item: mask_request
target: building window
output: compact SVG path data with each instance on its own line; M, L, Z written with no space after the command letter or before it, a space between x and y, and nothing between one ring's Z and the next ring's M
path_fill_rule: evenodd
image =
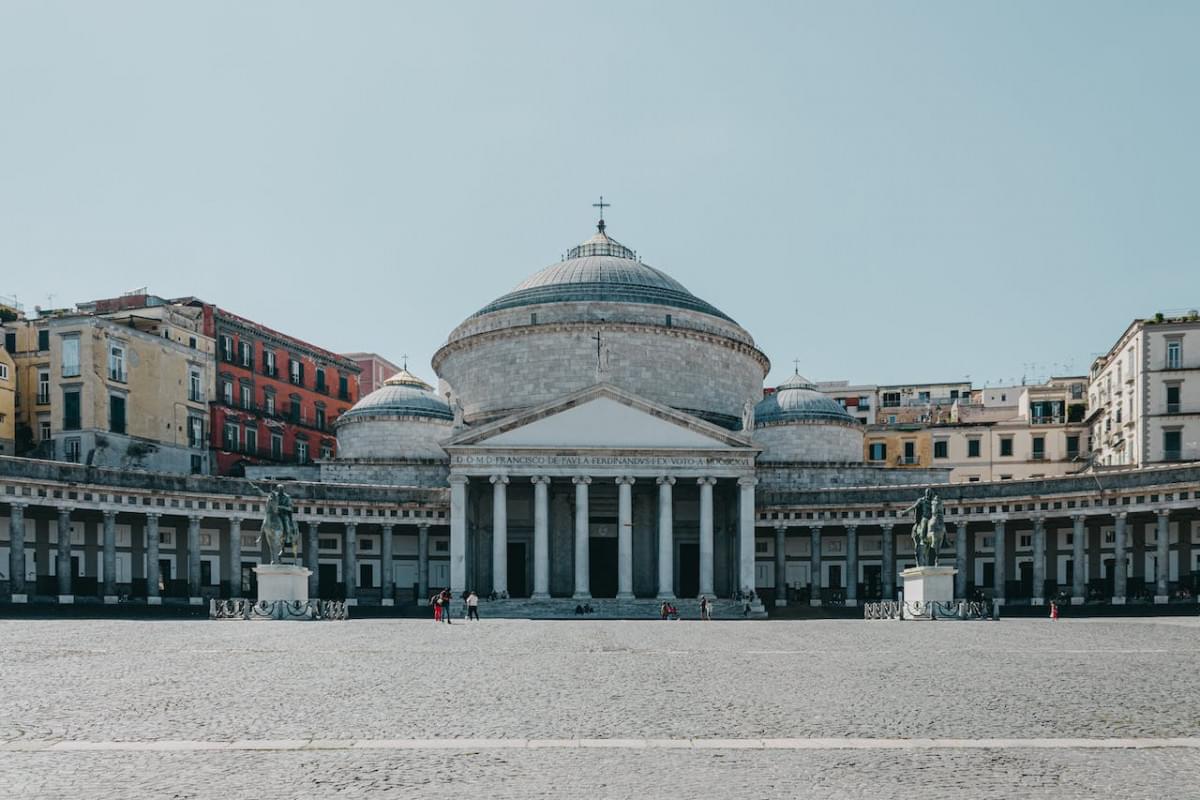
M226 380L221 382L222 398L224 405L233 406L233 385L231 381Z
M980 476L976 475L972 475L968 477L968 482L980 482Z
M125 367L125 350L122 345L112 344L109 351L109 379L121 383L127 382L127 375Z
M257 435L258 432L256 428L250 427L246 428L244 433L245 439L245 449L247 453L255 454L258 450Z
M1040 460L1046 458L1045 449L1045 436L1035 436L1032 440L1032 458L1035 460Z
M1020 534L1018 546L1023 549L1028 549L1032 547L1032 534Z
M882 400L881 405L884 407L899 407L901 403L899 392L885 392L882 396Z
M264 409L266 414L273 417L276 413L275 396L273 392L268 391L264 393Z
M1179 430L1163 430L1163 442L1164 460L1171 461L1176 461L1181 459L1182 455L1182 432Z
M245 367L252 368L253 362L253 344L245 341L239 341L239 345L240 364Z
M203 470L203 456L193 454L190 458L190 466L191 474L202 474Z
M188 422L188 444L190 448L197 449L203 449L205 445L203 425L203 419L199 417L189 417Z
M1000 457L1013 456L1013 441L1012 437L1002 437L1000 440Z
M301 400L296 396L292 396L290 399L290 404L289 419L291 422L298 423L302 421L302 411Z
M48 351L50 348L49 330L38 330L38 342L37 349L40 351Z
M917 460L915 452L915 442L911 441L907 441L903 443L904 456L903 454L903 463L907 465L913 465L917 463Z
M276 460L282 460L283 440L281 434L271 434L271 457Z
M201 373L198 369L193 368L189 370L189 392L188 397L190 402L204 402Z
M81 439L77 437L71 437L64 440L64 456L66 461L73 463L79 463L81 459Z
M223 430L223 446L225 450L232 452L236 452L240 443L240 431L238 425L231 423L225 423Z
M938 440L934 442L933 453L935 459L944 459L948 458L948 440Z
M344 400L350 400L349 385L349 380L347 376L343 375L339 375L339 381L338 398Z
M320 550L328 550L335 551L339 549L339 539L336 537L321 537L319 540L318 546Z
M1166 385L1166 410L1168 414L1180 413L1180 385Z
M49 371L43 370L39 370L38 374L37 393L36 402L40 405L45 405L50 403L50 375Z
M78 337L73 336L71 337L65 337L62 342L62 377L76 377L80 375L80 341Z
M248 384L240 384L240 397L241 407L244 409L248 409L252 408L252 404L253 392L252 387Z
M39 420L39 441L48 441L51 437L51 423L47 420Z
M194 336L189 336L189 347L192 349L196 349L197 345L197 338Z
M234 362L234 342L231 336L222 334L220 338L221 359L228 362Z
M63 412L63 430L79 430L81 427L81 403L80 392L77 390L64 391L63 396L64 403Z
M872 442L869 447L869 460L874 461L885 461L887 457L887 447L885 442Z
M1180 369L1182 366L1182 342L1179 340L1172 340L1167 342L1166 365L1166 369Z
M1077 435L1073 435L1066 438L1067 458L1072 459L1077 458L1079 454L1080 437Z
M126 401L124 397L116 395L110 395L109 414L109 428L111 432L121 434L126 434Z
M967 456L970 458L979 458L981 455L981 440L978 438L972 438L967 440Z
M9 381L9 370L7 364L0 364L0 380Z
M298 440L296 443L296 456L298 464L306 464L309 460L309 446L307 442L303 440Z
M893 414L894 415L888 415L888 425L895 425L897 422L897 416Z
M325 408L318 406L315 410L315 426L320 430L324 430L326 426L326 417Z
M16 333L12 332L5 332L5 342L4 349L11 353L16 353Z
M264 348L263 355L263 371L266 376L277 377L276 360L275 352Z
M331 443L323 441L320 447L320 455L321 459L331 459L333 450Z
M316 385L315 387L318 392L327 393L328 389L326 382L326 373L324 368L317 368L315 371L315 379Z
M870 398L866 396L859 396L857 399L857 407L859 411L868 411L870 408Z
M289 359L289 378L292 384L300 386L304 386L304 366L302 362L294 359Z

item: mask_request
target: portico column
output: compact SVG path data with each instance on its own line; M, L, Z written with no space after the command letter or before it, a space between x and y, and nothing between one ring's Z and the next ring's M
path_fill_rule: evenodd
M674 558L673 535L673 486L676 478L664 476L657 479L659 490L658 561L658 599L671 599L675 598L673 576Z
M1083 514L1074 514L1072 517L1073 525L1072 546L1073 550L1072 561L1072 605L1080 605L1084 603L1087 568L1085 547L1087 534L1085 525L1086 519Z
M71 525L70 521L71 509L61 506L58 510L57 523L57 539L56 568L59 597L59 602L73 603L71 563Z
M102 594L105 603L116 603L117 599L116 582L116 521L116 511L103 511L103 527L102 560L103 571Z
M820 606L822 602L821 590L823 583L821 553L821 524L815 524L810 527L811 552L810 559L810 606Z
M1127 516L1126 512L1114 512L1115 532L1113 574L1114 578L1112 604L1117 605L1124 604L1126 599L1127 557L1126 526Z
M1156 566L1156 581L1155 604L1166 604L1169 600L1169 510L1161 510L1157 512Z
M506 492L509 479L506 475L495 475L490 478L493 488L493 550L492 554L493 570L493 592L501 596L507 592L507 498Z
M786 523L780 522L775 526L775 607L783 607L787 606L786 565L786 535L787 527Z
M1006 599L1006 522L1002 519L995 519L994 524L994 599L1003 604Z
M574 599L590 599L590 574L589 547L590 543L589 530L588 488L592 478L586 476L575 476L572 480L575 486L575 527L574 550Z
M548 488L550 480L549 476L535 476L530 479L534 486L534 588L532 599L549 599L549 557L548 524L549 511Z
M466 589L466 511L467 504L466 491L468 480L466 475L449 475L451 487L450 510L450 590L454 596L459 596Z
M427 604L430 596L429 577L429 524L418 524L418 541L417 600L419 606Z
M9 559L9 573L11 601L15 603L22 603L27 602L26 586L25 545L25 532L24 513L26 505L13 502L10 506L9 535L10 548Z
M755 531L755 498L754 491L758 480L753 477L738 478L739 494L738 565L739 589L746 594L755 589L755 549L754 545Z
M699 571L699 594L712 600L714 593L714 539L713 516L713 487L717 479L709 477L697 479L700 488Z
M632 528L632 486L636 480L632 476L617 477L618 494L618 599L634 599L633 587ZM703 510L701 516L701 553L703 553ZM700 560L703 564L703 554Z
M200 572L200 524L201 518L197 515L189 515L188 520L187 545L188 553L187 557L189 598L193 605L201 599Z
M318 599L320 593L319 570L319 526L317 522L300 523L306 526L305 533L305 548L306 566L311 571L308 577L309 595L311 599Z
M1033 534L1032 538L1033 554L1031 605L1037 606L1044 605L1045 601L1044 595L1046 555L1045 538L1045 527L1044 518L1039 515L1033 518Z
M159 525L160 517L158 513L151 512L146 514L145 521L146 559L146 569L147 599L149 605L161 604L159 555L160 547L160 534Z
M345 522L344 539L343 580L345 589L345 597L347 601L356 599L357 591L357 527L355 522Z
M230 520L230 598L238 598L242 597L241 542L241 532L242 518L235 517ZM302 523L298 523L297 534L302 533ZM308 555L308 545L307 540L304 545L306 558Z
M893 531L894 523L882 523L881 527L882 543L881 541L882 561L881 573L882 595L884 600L894 600L896 596L895 581L896 575L894 549L895 541Z
M955 581L955 597L959 599L966 599L966 588L968 573L967 555L968 535L968 526L966 522L952 523L955 537L955 566L956 570Z
M847 535L847 571L845 600L847 605L857 607L858 603L857 593L858 585L858 548L857 525L850 525L846 527Z
M395 589L393 577L393 524L386 523L381 526L381 584L382 606L393 606L395 599Z

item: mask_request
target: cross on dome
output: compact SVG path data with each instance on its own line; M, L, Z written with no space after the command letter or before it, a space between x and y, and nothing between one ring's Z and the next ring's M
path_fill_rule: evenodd
M611 203L605 203L602 194L598 203L592 204L592 206L600 209L600 218L597 227L599 232L604 232L606 227L604 219L604 208L611 207Z

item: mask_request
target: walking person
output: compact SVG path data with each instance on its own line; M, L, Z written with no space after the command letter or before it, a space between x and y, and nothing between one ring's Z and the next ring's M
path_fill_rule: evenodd
M479 612L478 614L479 599L477 595L474 591L471 591L467 597L468 620L472 620L479 621Z
M709 619L708 612L709 614L709 603L707 598L705 595L701 595L700 600L700 616L702 621L705 621Z
M1056 600L1050 600L1050 617L1051 621L1057 621L1059 617L1059 613L1058 604Z
M452 596L449 589L444 589L440 596L442 607L442 620L447 624L451 624L451 606Z
M442 620L443 609L441 599L441 594L440 592L430 597L430 605L433 607L434 621L440 623Z

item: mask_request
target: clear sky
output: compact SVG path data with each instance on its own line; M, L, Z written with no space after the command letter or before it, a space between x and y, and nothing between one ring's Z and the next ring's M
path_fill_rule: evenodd
M609 233L746 326L774 363L769 383L790 375L793 358L812 379L1004 381L1047 372L1082 371L1137 316L1200 305L1200 2L811 3L583 2L62 2L0 0L0 295L57 307L145 286L163 296L195 295L333 350L375 350L432 379L429 358L455 324L592 233L598 194L611 201Z

